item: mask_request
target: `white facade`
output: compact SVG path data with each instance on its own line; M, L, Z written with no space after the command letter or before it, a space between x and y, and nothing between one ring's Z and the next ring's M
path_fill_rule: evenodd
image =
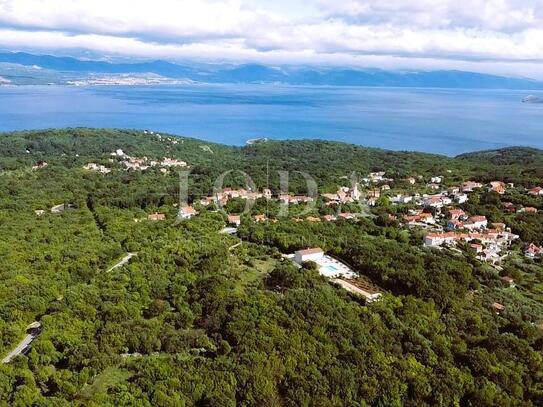
M312 249L300 250L295 252L294 261L299 264L301 265L302 263L306 261L310 261L317 262L323 258L324 254L323 250L319 248L316 248Z

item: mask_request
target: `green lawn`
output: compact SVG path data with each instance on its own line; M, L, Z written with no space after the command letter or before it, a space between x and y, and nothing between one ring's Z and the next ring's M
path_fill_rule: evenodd
M84 399L91 400L97 395L106 393L109 387L123 382L131 377L131 373L125 370L115 366L107 367L101 374L97 375L93 383L84 387L79 393L79 397Z

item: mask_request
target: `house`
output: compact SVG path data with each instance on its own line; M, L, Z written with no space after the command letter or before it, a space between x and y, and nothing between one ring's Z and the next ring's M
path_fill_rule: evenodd
M417 215L405 215L404 218L403 218L406 223L412 225L416 224L419 220L419 216Z
M397 194L396 196L392 197L389 198L390 202L391 202L395 204L401 203L399 204L406 204L412 201L414 196Z
M321 220L320 218L311 216L309 216L305 218L306 221L311 222L320 222Z
M154 214L149 214L147 218L152 221L161 221L166 219L166 215L162 213L152 213Z
M493 265L497 265L501 263L501 258L498 253L494 250L488 249L484 249L482 253L478 256L479 258L480 259L488 263Z
M38 161L38 162L34 167L33 165L32 170L39 170L44 168L48 166L48 163L44 161Z
M499 303L495 302L492 305L492 309L497 313L495 314L499 314L505 310L505 306Z
M497 230L495 231L501 232L505 231L506 227L507 226L503 223L491 223L491 228Z
M374 188L376 189L371 189L367 191L367 197L370 198L379 198L381 195L381 190L378 188Z
M102 165L101 165L94 163L90 162L92 163L88 163L82 167L86 170L92 171L96 171L103 174L106 174L111 172L111 169L108 168Z
M258 215L254 215L253 220L258 223L259 222L263 222L267 220L267 219L266 215L262 214L256 214Z
M449 209L448 211L448 215L451 220L458 220L466 216L465 212L461 209Z
M442 208L444 205L444 197L440 195L431 195L433 196L429 196L424 199L424 205L430 207L438 208Z
M424 223L429 224L435 224L435 219L434 219L432 214L430 213L421 213L419 216L419 220Z
M460 188L456 186L455 186L448 188L448 190L447 191L449 195L455 195L459 193L460 193Z
M61 213L66 209L71 208L74 206L70 204L66 205L67 204L60 204L54 206L50 209L51 213Z
M519 213L525 213L534 214L538 212L537 208L533 207L523 207L518 210Z
M372 206L373 207L377 205L377 198L373 197L372 197L368 199L367 200L367 204L368 206Z
M178 218L183 219L189 219L195 216L198 212L191 206L184 206L179 209L178 214Z
M187 165L188 164L184 161L179 160L170 158L164 158L160 164L163 166L170 167L178 167L176 166L182 167L186 167Z
M470 217L469 217L466 223L469 223L474 226L471 227L477 229L482 229L487 227L488 222L486 217L484 216L472 216Z
M391 189L389 185L387 184L385 184L381 186L381 190L384 191L389 190Z
M477 254L481 253L483 250L483 246L481 244L473 243L474 244L470 244L470 247L474 249Z
M312 261L317 262L324 257L324 251L320 248L309 248L311 249L300 250L296 251L294 257L294 261L300 265L307 261Z
M335 221L337 219L336 216L332 215L326 215L324 216L323 217L324 221L330 222L331 221Z
M383 171L379 172L371 172L369 175L369 179L373 182L378 182L383 180L384 178L385 172Z
M117 149L116 151L111 153L110 155L113 156L121 157L125 157L126 155L122 149Z
M512 213L516 212L516 210L515 205L511 202L503 202L503 204L502 204L505 210Z
M528 191L529 194L535 196L542 196L543 194L543 188L539 187L535 187Z
M482 184L477 182L472 181L468 181L464 183L463 182L461 189L462 191L467 192L471 192L475 189L481 188L482 186Z
M538 246L533 243L532 243L526 248L525 252L525 256L532 259L539 258L543 256L543 247Z
M433 176L435 177L431 177L430 183L440 184L442 181L442 177L440 176Z
M356 216L352 213L341 213L337 216L346 220L354 219L355 217Z
M37 210L35 210L35 214L38 216L42 216L45 212L45 210L39 209Z
M455 244L457 239L459 235L452 232L446 233L431 233L425 236L424 241L425 246L435 247L440 246L444 244Z
M410 177L406 180L409 184L414 185L416 183L416 179L412 177Z
M452 230L462 229L464 227L464 223L462 221L455 219L451 220L449 220L447 224L447 229Z
M272 192L269 188L265 188L264 190L263 188L263 197L268 200L272 198Z
M438 190L440 189L440 185L436 183L429 183L428 185L427 183L427 188L434 190Z
M464 193L456 193L458 194L454 194L453 198L457 203L462 204L468 201L469 199L468 195Z
M493 181L489 183L488 191L492 191L497 193L500 194L504 194L506 190L505 189L505 183L501 181Z
M508 276L504 276L500 277L500 280L506 285L513 288L515 285L514 279Z
M228 215L228 222L229 224L237 227L240 226L241 222L241 218L240 215Z

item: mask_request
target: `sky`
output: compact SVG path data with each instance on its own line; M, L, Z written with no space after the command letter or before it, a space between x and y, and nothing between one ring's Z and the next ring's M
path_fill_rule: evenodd
M191 60L211 62L258 62L273 65L322 65L409 70L455 69L543 79L543 0L234 0L0 0L0 49L116 60L162 59L177 62Z

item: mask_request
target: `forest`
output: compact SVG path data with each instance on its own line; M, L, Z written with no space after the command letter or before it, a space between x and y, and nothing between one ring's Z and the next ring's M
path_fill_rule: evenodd
M227 225L227 212L241 212L243 202L232 200L224 209L199 206L198 199L211 193L218 176L230 170L223 187L247 188L245 172L259 191L268 186L276 195L281 189L279 171L289 171L289 193L307 193L307 186L300 171L311 175L321 192L334 191L354 174L382 171L396 179L447 174L450 184L476 179L486 182L496 179L529 187L543 184L543 151L510 149L470 154L454 158L413 152L395 152L324 141L259 141L243 147L219 145L195 139L129 130L64 129L0 134L0 358L22 341L31 322L40 321L42 330L25 353L0 366L0 406L498 406L535 406L543 404L543 262L522 257L522 243L543 243L543 198L512 194L513 202L541 209L536 215L503 213L501 197L481 191L464 209L486 215L493 222L506 222L521 239L500 273L470 254L422 247L421 231L402 228L377 207L364 219L314 223L293 221L301 207L288 217L255 223L250 216L277 210L277 205L258 199L234 236L219 232ZM350 265L361 277L383 290L382 299L370 303L330 283L308 262L297 268L283 255L306 247L318 247ZM131 156L159 160L167 157L187 162L188 198L200 213L190 220L177 220L180 176L174 167L165 171L153 166L140 171L127 170L112 153L119 149ZM109 173L85 170L83 166L90 162L109 167ZM514 276L517 287L507 287L499 277ZM148 221L148 214L164 213L166 220ZM328 210L319 200L313 212L323 215ZM127 263L112 269L127 253L135 254ZM497 313L492 304L505 304L505 311ZM54 213L50 208L64 203L63 211Z

